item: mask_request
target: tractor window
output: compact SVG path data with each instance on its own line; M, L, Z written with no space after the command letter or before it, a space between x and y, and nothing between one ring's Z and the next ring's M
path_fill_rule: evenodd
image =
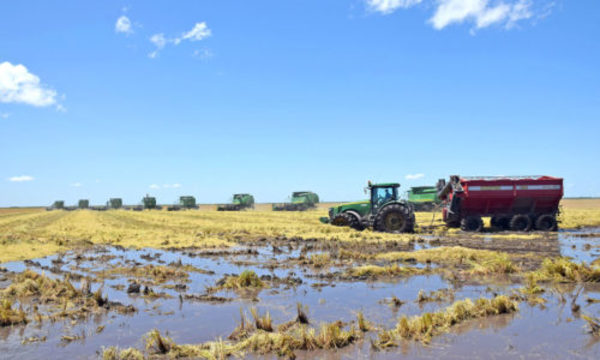
M397 200L397 188L391 187L377 187L372 189L372 202L375 206L384 204L392 200Z

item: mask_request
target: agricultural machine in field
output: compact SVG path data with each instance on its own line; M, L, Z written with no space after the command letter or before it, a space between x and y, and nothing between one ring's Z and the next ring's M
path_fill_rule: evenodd
M440 203L440 199L437 195L437 188L434 186L421 186L417 187L412 187L407 193L408 202L412 205L415 211L431 211Z
M81 199L77 205L78 208L81 209L88 209L90 206L90 201L86 199Z
M234 194L233 199L231 204L227 204L219 205L217 208L218 211L238 211L250 208L254 208L254 197L249 194Z
M60 200L56 200L58 201L54 201L54 203L50 206L45 209L49 211L54 210L61 210L65 208L64 203L64 201Z
M195 197L191 196L180 196L179 200L179 204L170 206L166 209L169 211L178 211L184 209L197 209L199 208L197 204L196 205L196 201Z
M148 195L147 195L142 199L143 209L153 209L160 210L162 207L158 205L155 197L152 197Z
M272 205L272 211L304 211L309 209L316 208L316 206L319 202L319 198L317 194L313 192L307 191L292 192L291 202L287 203L275 204Z
M390 183L372 184L369 180L368 187L364 190L370 194L370 199L362 201L343 204L329 208L329 217L324 217L320 219L323 223L330 223L336 226L348 226L358 230L370 227L377 231L395 233L413 232L415 221L414 209L410 203L399 198L398 190L401 184L396 183Z
M123 207L123 203L121 198L110 198L106 205L107 209L119 209Z
M559 203L563 195L563 179L549 176L486 177L471 177L451 176L447 185L443 179L438 184L438 195L443 202L443 221L450 227L459 227L466 231L481 231L483 227L482 217L491 215L491 225L495 228L504 230L509 229L515 231L528 231L532 229L544 231L557 231L557 216L559 212Z

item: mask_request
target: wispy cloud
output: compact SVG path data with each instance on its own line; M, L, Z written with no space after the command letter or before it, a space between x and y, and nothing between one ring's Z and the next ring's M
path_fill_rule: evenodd
M123 15L117 19L117 20L115 24L115 32L119 33L128 34L132 34L133 30L131 21L127 16Z
M432 5L427 7L435 10L428 22L434 29L440 30L454 24L470 23L474 25L471 32L494 25L499 25L507 29L513 28L520 21L530 19L534 17L540 18L547 17L554 4L554 0L542 0L537 2L534 10L533 0L364 0L369 10L383 14L390 14L400 9L407 9L426 1Z
M195 24L193 28L189 31L185 32L178 37L172 38L168 38L162 33L158 33L151 36L149 40L155 46L155 50L147 55L151 58L155 58L159 55L160 51L164 49L166 45L171 44L178 45L184 41L189 41L194 42L203 40L212 35L212 31L205 22L200 22Z
M423 178L426 175L422 173L418 173L416 174L409 174L404 177L408 180L415 180Z
M152 184L148 187L151 189L160 189L160 186L156 184Z
M389 14L395 11L400 8L408 8L418 4L422 2L422 0L366 0L367 7L371 10L377 12L384 14Z
M8 181L13 182L24 182L33 181L34 179L34 177L27 175L23 175L19 176L16 176L8 178Z
M0 64L0 102L5 103L20 103L40 107L57 105L57 92L41 83L40 78L31 72L22 64L14 65L9 62L4 62Z
M6 119L10 117L10 114L8 113L0 113L0 118L2 119Z
M83 185L82 183L78 182L73 182L75 183L71 183L70 186L73 187L82 187Z

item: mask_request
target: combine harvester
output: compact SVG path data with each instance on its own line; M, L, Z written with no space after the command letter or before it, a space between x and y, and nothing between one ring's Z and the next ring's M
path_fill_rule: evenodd
M408 202L412 205L415 211L430 211L434 210L436 206L440 204L441 201L437 195L438 191L435 186L421 186L417 187L412 187L407 193Z
M123 202L121 198L110 198L106 205L106 208L109 209L121 209L123 206Z
M348 226L357 230L361 230L370 227L377 231L393 233L399 233L414 232L415 218L413 207L409 202L400 199L398 191L400 184L396 183L387 183L373 184L369 181L365 192L370 194L370 199L362 201L343 204L329 208L329 217L324 217L320 218L321 222L326 223L330 223L336 226Z
M179 204L170 206L166 209L169 211L178 211L184 209L197 209L199 208L197 204L196 205L196 201L195 197L191 196L180 196L179 200Z
M157 205L157 201L155 197L152 197L148 195L147 195L142 199L143 209L153 210L153 209L157 210L161 210L162 208L161 206Z
M85 199L80 199L78 202L78 208L81 209L88 209L89 207L89 200Z
M557 216L559 212L559 203L563 195L563 179L549 176L484 177L469 177L451 176L447 185L443 179L438 182L438 195L443 202L443 221L450 227L459 227L465 231L481 231L483 227L482 217L491 215L491 225L495 228L503 230L526 231L534 229L542 231L557 231Z
M56 200L58 201L54 201L54 203L50 206L46 208L47 211L56 210L62 210L65 208L63 200Z
M219 211L238 211L251 208L253 209L255 204L254 197L250 194L234 194L233 199L231 204L223 204L218 206L217 209Z
M319 202L319 198L317 194L313 192L307 191L298 191L292 193L291 202L287 203L277 204L272 204L272 211L304 211L310 209L314 209Z

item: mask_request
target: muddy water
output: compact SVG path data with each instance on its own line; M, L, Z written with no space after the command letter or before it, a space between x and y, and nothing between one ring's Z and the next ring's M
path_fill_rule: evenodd
M110 312L79 321L33 322L27 325L0 328L0 359L99 359L103 346L135 347L143 349L142 335L155 328L168 333L177 343L197 343L227 337L238 323L241 308L249 315L249 307L257 307L259 312L270 311L275 325L295 318L297 301L309 307L308 315L313 325L325 321L355 321L357 312L362 311L368 321L381 327L392 328L400 315L413 315L445 308L453 299L420 304L415 301L420 290L431 291L447 288L454 290L454 299L489 297L496 293L506 293L517 285L505 284L468 285L447 282L438 275L416 276L390 281L354 280L334 280L326 275L345 270L341 265L322 268L289 265L302 254L300 246L277 246L267 245L233 249L217 254L199 250L167 251L150 249L136 250L106 247L70 252L27 262L17 262L2 264L8 271L23 272L26 268L60 278L67 272L96 278L102 270L151 264L162 265L179 262L215 273L189 272L189 283L177 278L152 287L153 291L168 294L171 298L146 299L139 295L128 295L126 290L131 278L121 275L95 282L92 291L102 286L109 300L135 306L138 311L130 316ZM545 306L532 306L521 302L519 313L468 322L455 327L448 334L435 338L428 347L411 341L402 343L400 348L374 353L368 340L374 333L367 334L367 341L333 352L297 353L299 358L349 359L358 358L500 358L600 358L600 340L588 334L581 313L600 317L600 304L585 302L586 297L600 299L600 287L590 285L583 289L577 300L582 310L573 314L570 303L578 289L571 286L560 286L555 290L547 288ZM300 279L302 283L294 285L276 284L257 293L239 293L232 291L219 291L213 294L232 299L223 303L185 300L184 294L202 294L226 274L238 274L247 269L254 270L259 276ZM516 242L510 247L537 246L544 253L561 254L588 263L600 255L600 234L600 229L587 229L550 235L539 244L520 245ZM478 238L480 248L501 246L502 239ZM428 239L413 245L417 248L439 246L439 242ZM390 306L386 299L395 296L406 303L399 307ZM45 341L22 344L25 339L46 336ZM167 287L185 282L186 290L177 291ZM67 342L60 339L64 336L81 336L78 340ZM475 240L463 238L462 243L466 247ZM0 281L0 287L7 287L9 280ZM562 293L568 302L561 302L558 293ZM304 251L305 257L314 252Z

